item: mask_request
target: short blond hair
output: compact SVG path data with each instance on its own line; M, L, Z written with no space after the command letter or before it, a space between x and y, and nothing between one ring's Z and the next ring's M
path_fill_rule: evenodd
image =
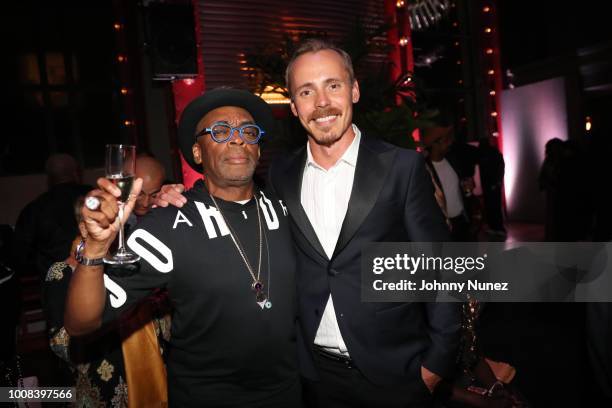
M312 38L304 41L300 44L293 54L287 66L285 73L285 82L290 95L291 95L291 83L290 79L293 66L296 60L301 56L308 53L315 53L320 51L329 50L337 53L341 58L344 66L348 73L351 84L355 81L352 61L350 55L345 51L332 43L322 39Z

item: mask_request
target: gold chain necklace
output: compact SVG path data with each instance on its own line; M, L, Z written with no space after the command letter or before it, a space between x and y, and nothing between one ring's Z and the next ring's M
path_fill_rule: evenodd
M273 306L271 302L263 291L264 286L260 279L262 253L263 239L262 225L258 200L256 196L253 196L256 205L258 225L259 251L258 259L257 276L255 274L244 249L237 235L225 217L220 207L210 192L208 192L211 199L215 207L222 217L230 232L230 236L246 267L253 281L251 287L251 288L255 293L257 303L262 309L266 308L269 309Z

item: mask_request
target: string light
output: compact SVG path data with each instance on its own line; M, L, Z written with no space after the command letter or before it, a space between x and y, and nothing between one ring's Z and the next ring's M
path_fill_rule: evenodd
M405 6L405 1L403 0L399 0L396 2L396 6L399 8L401 8Z
M129 128L128 132L134 132L136 129L136 123L134 119L133 104L133 90L130 86L131 82L131 77L129 71L128 72L129 65L128 61L129 57L127 52L125 34L125 23L119 19L112 24L118 40L119 47L115 56L116 62L121 65L118 67L120 84L119 93L124 98L123 109L123 119L119 122L124 128Z
M409 41L410 40L406 37L401 37L399 41L399 45L402 46L402 47L407 45Z
M195 80L192 78L187 78L183 80L184 84L188 86L189 86L195 83Z
M493 14L493 9L489 1L485 1L481 9L483 13L488 14L485 18L486 22L481 27L482 31L483 49L484 54L491 56L490 65L486 68L487 82L491 83L488 92L491 98L491 103L487 110L491 119L488 123L488 133L495 137L500 137L500 132L498 128L499 116L500 118L497 93L495 89L499 86L499 77L497 69L499 63L498 58L499 54L498 39L493 34L497 23Z
M591 130L592 126L591 117L589 116L586 117L585 129L588 133Z
M457 60L456 63L457 65L461 65L462 63L462 61L461 60Z

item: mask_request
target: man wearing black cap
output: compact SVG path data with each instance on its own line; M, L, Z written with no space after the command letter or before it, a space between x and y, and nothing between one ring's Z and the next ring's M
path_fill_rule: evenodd
M295 329L295 262L286 213L281 202L268 192L257 189L252 178L259 156L259 141L272 128L273 122L270 109L263 100L245 91L217 88L191 102L182 115L178 131L181 150L189 165L205 175L184 196L185 204L181 208L169 207L155 210L143 218L127 240L128 247L142 258L129 277L109 270L104 274L100 259L105 255L118 230L116 198L120 192L106 179L98 179L99 189L91 194L102 203L96 211L83 206L82 212L89 234L80 258L81 262L72 280L67 301L65 327L71 335L91 333L158 287L167 289L174 307L170 349L167 355L169 399L170 406L300 407L299 383L296 368ZM131 197L137 196L142 183L137 179ZM135 201L131 198L126 206L127 215L132 209Z

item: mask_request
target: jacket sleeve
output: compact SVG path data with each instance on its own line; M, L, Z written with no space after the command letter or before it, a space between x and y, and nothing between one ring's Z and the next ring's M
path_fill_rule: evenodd
M446 242L451 241L450 234L442 213L435 199L433 186L429 175L426 170L424 160L421 156L416 156L409 178L409 185L405 205L404 221L410 240L418 242ZM460 338L461 316L461 303L427 303L425 308L428 322L428 333L431 341L431 345L424 355L422 365L434 373L447 378L453 375L455 367Z
M419 155L415 155L412 168L408 177L409 181L407 195L405 199L404 216L404 224L408 234L408 239L415 242L447 242L451 240L449 231L444 216L435 199L435 193L430 175L426 171L424 159Z

